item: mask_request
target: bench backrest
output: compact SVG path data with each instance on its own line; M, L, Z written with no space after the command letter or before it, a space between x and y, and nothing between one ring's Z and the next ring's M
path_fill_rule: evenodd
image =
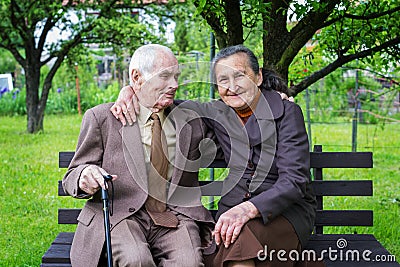
M323 169L328 168L373 168L372 152L322 152L322 146L316 145L313 152L310 152L310 166L312 170L314 178L312 184L317 200L317 210L314 233L322 235L324 226L373 226L373 214L372 210L323 210L323 196L372 196L373 192L372 180L323 180ZM58 224L76 224L80 209L59 209L58 214ZM203 196L219 196L222 189L222 181L213 181L213 187L202 187L202 192ZM75 152L59 152L59 168L67 168ZM227 164L223 161L214 161L208 168L225 168ZM58 182L58 196L67 196L62 188L61 181ZM200 181L200 185L204 185L212 181Z

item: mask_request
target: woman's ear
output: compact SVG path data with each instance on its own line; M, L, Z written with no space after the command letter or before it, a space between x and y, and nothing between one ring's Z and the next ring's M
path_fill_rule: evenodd
M259 68L259 71L257 77L258 75L257 82L257 86L260 87L263 81L262 70L262 68Z

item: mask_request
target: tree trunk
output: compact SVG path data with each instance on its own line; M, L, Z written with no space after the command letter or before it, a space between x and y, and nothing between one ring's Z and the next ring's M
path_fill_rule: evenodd
M271 11L263 15L263 27L264 31L263 38L263 67L273 69L279 73L283 79L287 82L288 80L288 70L289 66L282 66L278 67L278 63L281 59L283 54L287 48L290 42L289 34L287 30L287 15L288 6L285 1L275 0L264 0L264 3L272 2Z
M243 31L242 16L240 8L240 1L236 0L225 0L224 10L225 10L226 23L227 27L226 33L226 45L229 46L241 44L243 44L244 41L243 36ZM220 49L222 48L224 47L220 47Z
M40 60L35 61L34 52L30 55L27 53L26 65L24 67L26 78L26 98L27 120L27 131L30 133L36 133L43 130L44 109L40 108L39 94L40 80Z

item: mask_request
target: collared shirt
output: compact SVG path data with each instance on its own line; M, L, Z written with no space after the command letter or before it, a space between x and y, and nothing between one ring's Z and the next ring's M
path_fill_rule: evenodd
M146 165L147 173L149 172L150 166L151 143L152 135L152 127L153 121L150 117L152 113L151 110L139 104L140 106L140 112L137 119L138 124L140 129L142 142L144 150L144 156ZM158 117L159 116L162 128L165 134L168 148L168 157L169 161L168 172L168 179L171 179L173 173L173 169L175 157L176 136L176 132L172 122L168 119L166 117L163 110L157 113Z

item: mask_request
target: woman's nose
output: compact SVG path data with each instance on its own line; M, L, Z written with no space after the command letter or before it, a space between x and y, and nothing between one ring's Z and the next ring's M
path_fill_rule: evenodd
M237 90L237 86L234 79L231 79L229 85L228 90L232 92L236 92Z

